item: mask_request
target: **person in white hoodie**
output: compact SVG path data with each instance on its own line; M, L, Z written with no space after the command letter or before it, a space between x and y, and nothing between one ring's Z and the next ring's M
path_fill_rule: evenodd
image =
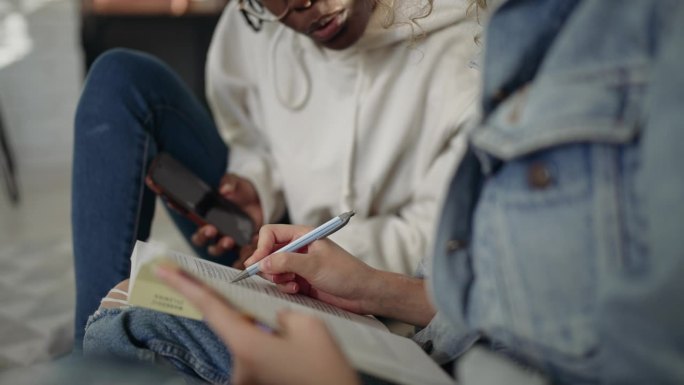
M478 74L471 64L477 48L473 40L479 26L467 15L465 1L441 0L432 3L431 13L419 0L398 1L393 10L379 2L371 12L373 1L336 1L316 1L308 8L314 15L296 13L298 20L284 19L282 23L263 23L257 33L246 26L236 8L227 10L219 24L208 57L208 97L215 120L230 146L229 170L256 192L250 200L260 204L259 224L279 221L287 208L292 223L317 225L343 212L354 210L356 215L346 228L331 237L373 267L411 275L427 250L440 195L461 151L457 142L458 130L473 113ZM200 244L206 240L201 231L195 238ZM220 242L214 253L225 251ZM386 25L390 13L393 17L391 26Z
M228 6L218 26L208 56L207 87L212 116L208 115L169 69L149 56L124 50L113 51L100 58L91 69L77 110L73 186L73 225L77 291L76 330L77 348L86 331L95 345L102 341L97 334L130 324L115 321L125 315L98 312L88 326L100 325L98 333L85 330L86 322L111 287L125 288L130 268L129 257L135 240L149 237L155 195L144 184L147 165L157 152L167 151L228 198L241 206L258 226L280 220L287 210L291 222L314 226L351 209L357 214L349 224L331 238L373 267L400 273L414 273L430 244L441 196L465 145L458 132L474 113L478 74L473 61L478 51L474 38L480 29L463 0L403 0L390 4L365 0L266 1L244 0ZM235 245L229 237L218 238L214 226L198 227L176 213L173 218L201 257L221 257ZM104 308L125 297L125 291L105 297ZM108 317L111 327L102 326Z

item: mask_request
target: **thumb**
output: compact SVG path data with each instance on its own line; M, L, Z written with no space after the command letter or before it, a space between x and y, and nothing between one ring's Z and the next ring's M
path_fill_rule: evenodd
M261 227L259 233L257 240L257 247L253 254L245 261L245 265L248 266L257 262L276 251L281 247L302 235L307 233L310 229L309 227L302 226L275 224L269 224Z
M238 179L231 175L227 175L222 181L219 191L224 197L228 197L234 193L236 193L235 192L237 188Z
M280 330L286 335L295 336L304 333L307 338L317 337L327 332L324 322L315 316L290 310L282 310L277 314Z

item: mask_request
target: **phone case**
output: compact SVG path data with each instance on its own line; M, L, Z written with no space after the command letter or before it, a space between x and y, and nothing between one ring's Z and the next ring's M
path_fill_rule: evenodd
M147 173L154 185L152 189L165 200L171 207L184 215L200 226L207 224L211 224L217 227L219 233L233 238L238 246L242 246L250 242L254 232L254 224L250 217L236 205L222 196L178 161L166 153L160 153L153 160Z

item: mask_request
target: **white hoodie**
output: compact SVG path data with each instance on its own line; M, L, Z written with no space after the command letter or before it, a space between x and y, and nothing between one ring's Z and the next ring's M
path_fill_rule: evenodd
M464 0L436 0L431 15L418 21L420 30L404 22L418 13L425 0L397 0L407 8L395 7L395 23L389 28L382 27L383 8L378 6L363 37L349 49L335 51L320 47L310 39L278 23L265 24L260 32L252 31L234 5L228 6L218 26L209 52L207 68L207 93L214 117L230 148L229 170L251 181L259 194L266 223L280 219L286 207L293 223L315 226L343 212L353 210L357 213L346 227L330 237L347 250L376 268L412 274L430 246L442 194L465 147L458 128L474 113L479 75L470 63L478 51L473 38L479 31L476 21L466 15L466 5ZM428 34L425 39L414 41L422 31Z

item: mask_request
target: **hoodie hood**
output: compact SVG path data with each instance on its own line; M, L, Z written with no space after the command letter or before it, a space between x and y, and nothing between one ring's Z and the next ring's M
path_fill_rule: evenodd
M467 0L434 0L430 14L425 17L420 17L428 8L427 0L406 0L397 1L391 11L385 6L379 4L376 8L367 28L360 40L349 49L365 50L373 49L405 41L409 42L420 37L466 19L473 17L473 15L467 15ZM388 20L392 21L388 26Z
M378 3L363 35L354 45L342 50L334 50L322 47L306 36L295 32L282 25L278 28L288 31L279 31L296 35L295 41L303 48L323 51L325 55L332 59L336 58L342 60L355 55L363 51L375 49L402 42L408 45L415 39L467 19L474 18L474 11L472 15L467 13L468 4L467 0L434 0L429 15L421 17L428 9L428 0L399 0L390 6Z
M378 4L362 37L355 44L343 50L334 50L322 47L306 36L295 32L280 23L273 35L269 50L269 71L281 104L293 110L299 110L305 105L309 96L311 77L302 57L307 54L318 55L324 60L336 62L347 62L351 65L361 65L355 59L363 52L381 48L400 43L405 44L405 49L410 49L413 41L419 42L423 36L461 22L475 19L475 12L469 13L467 0L434 0L430 14L424 17L419 16L425 13L428 6L427 0L402 0L394 2L392 10L382 4Z

